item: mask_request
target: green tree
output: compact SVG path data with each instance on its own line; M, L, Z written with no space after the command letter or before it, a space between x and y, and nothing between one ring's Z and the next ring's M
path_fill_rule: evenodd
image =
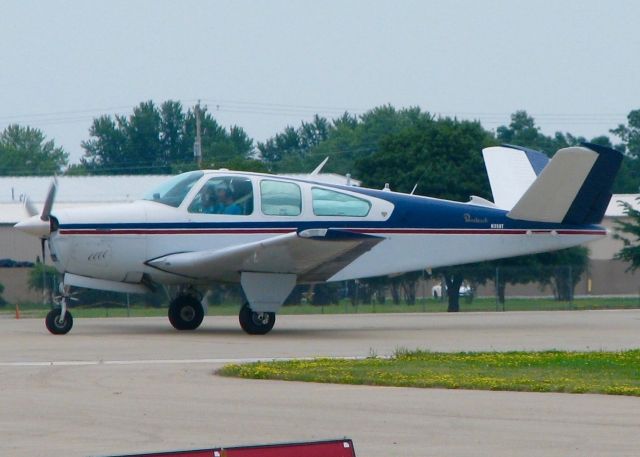
M614 129L610 131L612 133L622 140L624 147L623 152L634 158L640 158L640 109L637 109L630 112L627 117L627 125L620 124Z
M135 174L135 170L128 162L128 141L125 128L127 121L126 117L120 116L113 117L104 115L94 119L89 131L92 138L82 142L82 146L85 151L84 157L81 160L81 164L89 173L96 174Z
M574 296L574 291L577 284L588 267L589 259L589 251L587 247L581 246L574 247L560 250L537 254L540 264L546 266L541 271L540 283L550 285L554 293L555 298L560 301L571 301Z
M13 124L6 127L0 134L0 175L51 175L60 173L68 161L68 154L60 147L56 147L53 140L47 140L44 134L38 129Z
M311 122L304 122L297 128L290 126L263 143L258 143L257 148L261 157L273 172L308 172L317 166L325 157L330 156L331 160L325 166L324 171L345 174L355 171L355 163L379 150L382 142L386 137L414 124L422 119L432 117L416 107L397 110L389 104L374 108L359 116L355 116L347 113L330 121L325 118L316 115Z
M196 116L195 109L184 110L180 102L169 100L157 106L151 101L143 102L133 109L131 116L102 116L94 120L90 130L90 139L82 143L85 153L79 168L75 168L69 172L75 174L84 172L98 174L136 174L169 173L194 169L193 146L196 135ZM225 167L228 162L249 159L253 149L253 140L239 126L233 126L228 130L220 126L204 106L200 108L203 165L207 167Z
M512 114L509 126L499 126L496 131L496 136L499 142L503 143L512 144L528 147L545 153L551 156L559 149L580 144L587 140L583 137L576 137L568 133L557 132L552 136L544 135L536 124L534 118L525 111L521 110Z
M620 251L616 254L615 258L629 263L628 271L634 271L640 267L640 211L634 209L632 205L626 202L622 202L626 219L616 219L616 232L613 237L622 241L623 245ZM636 201L640 201L639 197Z
M485 147L494 144L494 139L478 122L464 121L448 118L434 119L426 115L416 120L415 124L389 135L381 141L380 150L356 162L356 170L366 186L381 188L386 183L390 184L391 189L402 192L410 192L417 182L416 194L461 201L466 201L471 194L490 198L490 191L480 151Z
M58 273L54 267L46 265L40 262L39 262L29 271L28 284L29 289L43 292L47 302L51 304L53 296L56 280Z
M355 165L359 176L364 177L364 185L381 188L385 183L389 183L392 189L402 192L410 192L417 182L416 193L435 197L461 201L466 201L471 194L489 198L490 194L488 183L480 151L485 147L496 143L493 137L478 122L464 121L448 118L437 119L427 113L422 113L416 110L405 111L404 122L399 123L396 130L392 130L380 141L379 150L358 160ZM465 279L475 283L483 283L488 278L493 276L494 268L484 268L483 264L474 264L434 269L434 274L442 276L448 291L449 311L459 311L459 288ZM378 124L375 129L382 129Z
M495 278L495 267L489 262L478 262L469 264L443 267L432 270L432 275L441 277L446 287L448 304L447 312L458 312L460 309L460 297L459 290L465 280L469 282L474 288L481 284L485 284L489 280Z
M537 283L551 287L557 300L568 301L573 298L575 287L588 267L589 257L588 249L580 246L543 253L495 260L487 263L495 270L496 291L499 303L505 303L506 285Z
M617 193L636 193L640 191L640 109L630 111L627 117L627 125L621 124L609 132L618 137L623 142L614 148L619 150L625 154L625 158L622 163L620 171L614 184L613 191Z
M286 127L283 132L277 134L263 143L258 143L257 148L261 157L273 170L293 172L298 171L303 171L307 168L308 156L311 151L327 139L331 130L331 126L326 118L315 115L312 122L302 122L301 126L296 129L290 126Z

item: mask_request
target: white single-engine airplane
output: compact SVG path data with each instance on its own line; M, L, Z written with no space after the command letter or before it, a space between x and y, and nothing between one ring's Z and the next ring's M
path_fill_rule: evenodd
M74 324L67 307L71 286L131 293L146 293L156 284L178 285L177 293L170 303L168 314L171 324L178 330L194 330L201 324L205 313L198 287L215 281L240 283L248 301L239 311L240 327L249 334L265 334L273 328L275 315L296 284L348 280L541 252L575 246L607 235L600 223L611 196L611 187L622 160L620 152L593 144L560 149L550 161L543 153L516 146L493 147L482 150L495 202L476 197L465 203L400 193L329 184L274 175L223 170L187 172L172 178L137 202L90 209L52 211L56 187L52 185L41 212L15 226L48 242L51 259L63 277L61 304L47 315L46 326L53 334L66 334Z

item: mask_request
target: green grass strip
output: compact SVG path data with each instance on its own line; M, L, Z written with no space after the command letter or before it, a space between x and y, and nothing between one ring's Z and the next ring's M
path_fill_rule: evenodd
M228 365L219 370L220 375L245 378L364 385L431 388L580 393L593 393L619 395L640 396L640 349L616 352L574 352L554 351L532 352L479 352L445 353L400 350L391 358L374 357L361 360L349 360L323 359L267 362Z

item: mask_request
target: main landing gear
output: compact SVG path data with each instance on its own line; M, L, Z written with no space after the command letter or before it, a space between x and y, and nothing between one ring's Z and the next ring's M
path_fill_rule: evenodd
M248 303L245 303L242 307L239 314L239 320L241 328L247 333L253 335L263 335L269 332L274 327L276 316L274 312L254 312L250 307Z
M180 330L194 330L198 328L202 322L204 317L204 310L200 300L194 295L182 293L176 296L169 305L168 316L170 322L175 329Z
M57 306L48 313L45 319L46 328L54 335L62 335L68 333L71 329L73 325L73 318L71 314L67 309L67 302L72 299L69 287L65 287L61 285L60 289L61 291L61 296L54 298Z

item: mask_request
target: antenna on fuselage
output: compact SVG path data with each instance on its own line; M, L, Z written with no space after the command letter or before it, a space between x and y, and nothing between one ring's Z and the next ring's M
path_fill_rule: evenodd
M427 172L427 170L425 170L420 176L418 180L416 182L411 192L410 191L410 195L413 195L417 188L417 187Z
M313 176L318 175L325 165L329 159L329 156L327 156L310 174L309 176Z

